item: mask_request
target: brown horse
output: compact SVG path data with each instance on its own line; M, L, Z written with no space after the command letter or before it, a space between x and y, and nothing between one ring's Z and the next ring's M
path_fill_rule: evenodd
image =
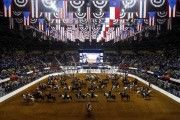
M124 100L128 101L130 100L130 96L126 93L121 93L123 92L120 93L121 99L122 100L126 99Z
M46 94L47 100L50 101L52 100L53 102L56 101L56 97L50 93L48 94Z

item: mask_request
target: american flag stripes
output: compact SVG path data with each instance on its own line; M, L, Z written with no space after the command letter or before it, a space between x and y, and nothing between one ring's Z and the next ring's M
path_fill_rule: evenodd
M31 0L31 12L32 18L38 18L39 16L39 5L37 4L39 4L38 0Z
M146 18L147 4L147 0L139 0L139 18Z
M88 5L87 10L87 20L90 21L91 19L91 9Z

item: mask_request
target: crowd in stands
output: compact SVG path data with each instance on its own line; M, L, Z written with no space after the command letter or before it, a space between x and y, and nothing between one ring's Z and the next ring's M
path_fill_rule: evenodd
M131 54L127 55L127 54L125 55L121 55L116 59L114 60L119 61L120 64L118 65L121 67L132 67L145 70L147 71L151 71L155 74L159 76L165 76L163 75L177 79L180 79L180 56L172 56L166 57L161 54L162 55L153 54L149 55L149 54Z
M46 74L54 72L58 70L62 70L59 68L58 59L60 58L58 58L53 54L45 54L47 55L39 54L16 54L14 55L2 55L0 59L0 82L4 80L5 79L9 78L10 80L6 82L2 82L0 85L0 96L2 96L20 87L25 85ZM54 58L56 57L56 59Z
M37 70L41 70L45 68L46 67L51 67L55 60L54 59L54 55L50 55L36 54L25 54L19 55L21 54L16 54L14 55L2 55L0 59L0 79L4 79L10 77L13 72L14 72L19 76L24 75L28 72L32 70L32 71Z

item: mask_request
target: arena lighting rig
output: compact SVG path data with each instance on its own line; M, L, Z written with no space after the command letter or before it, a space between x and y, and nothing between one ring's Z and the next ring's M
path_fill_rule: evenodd
M103 40L107 41L114 40L114 42L127 39L129 37L134 37L135 40L138 36L143 37L141 36L150 37L150 31L156 31L158 35L164 27L168 30L172 30L172 18L180 16L180 0L0 0L0 17L5 17L9 18L10 29L17 29L14 24L17 24L22 27L17 27L24 30L33 29L33 36L36 37L36 32L42 33L43 38L46 39L49 37L53 37L57 40L64 41L69 40L74 41L77 39L83 42L87 39L91 41L92 40L97 40L97 42Z

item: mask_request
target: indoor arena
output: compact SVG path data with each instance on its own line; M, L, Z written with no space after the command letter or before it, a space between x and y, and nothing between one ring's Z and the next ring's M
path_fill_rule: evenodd
M0 120L179 120L180 116L180 18L180 0L0 0Z

